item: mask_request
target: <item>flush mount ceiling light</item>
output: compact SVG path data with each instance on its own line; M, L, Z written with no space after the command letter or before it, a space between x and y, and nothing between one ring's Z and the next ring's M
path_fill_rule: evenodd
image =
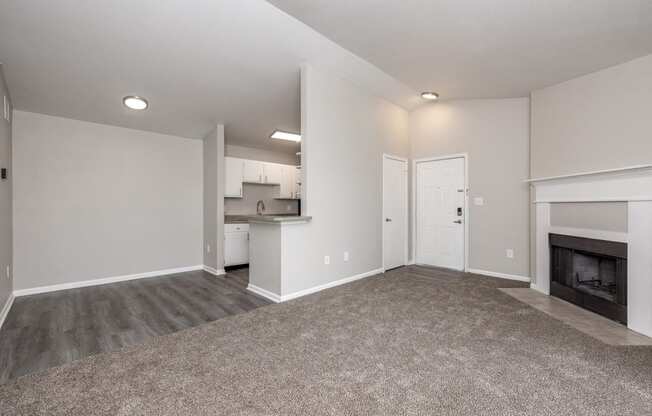
M424 92L420 95L423 99L433 101L438 99L439 98L439 94L435 92Z
M137 96L127 96L123 98L123 104L127 107L133 110L144 110L148 108L148 102L145 98Z
M301 140L301 136L300 134L285 132L277 130L270 136L270 138L275 139L291 141L296 142L300 142Z

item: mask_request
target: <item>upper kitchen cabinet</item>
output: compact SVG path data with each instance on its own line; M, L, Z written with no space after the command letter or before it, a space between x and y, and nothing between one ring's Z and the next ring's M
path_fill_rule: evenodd
M285 165L281 165L281 180L280 187L279 198L286 199L293 199L297 198L296 189L297 175L296 177L297 170L295 166Z
M264 183L264 179L263 162L253 160L249 160L245 159L244 162L243 181L247 183Z
M244 164L243 181L246 183L254 183L261 184L280 185L281 183L281 175L282 165L271 163L245 159Z
M225 197L234 198L239 198L243 197L243 183L260 184L274 186L280 186L279 195L279 199L298 199L300 191L296 185L300 176L296 166L229 157L227 156L225 160Z
M245 160L231 157L225 157L225 187L224 196L226 197L239 198L243 196L243 177Z
M272 163L263 163L263 175L264 183L269 184L276 184L280 185L282 182L282 169L283 165L276 164Z

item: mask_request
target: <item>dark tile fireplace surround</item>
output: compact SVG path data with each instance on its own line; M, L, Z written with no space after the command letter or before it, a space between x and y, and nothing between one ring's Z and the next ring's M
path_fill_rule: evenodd
M600 240L550 233L549 237L551 268L550 294L616 321L627 324L627 243Z

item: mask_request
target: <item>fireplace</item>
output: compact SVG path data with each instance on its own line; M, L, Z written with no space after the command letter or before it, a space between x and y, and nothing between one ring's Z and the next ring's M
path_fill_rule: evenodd
M570 302L616 321L627 324L627 243L593 239L549 233L550 255L550 294Z

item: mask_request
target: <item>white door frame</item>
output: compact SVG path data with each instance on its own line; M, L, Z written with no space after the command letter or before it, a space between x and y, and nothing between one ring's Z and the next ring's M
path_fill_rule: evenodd
M413 259L412 263L416 263L417 245L416 231L417 227L417 210L416 206L418 185L417 182L417 165L420 163L437 161L460 158L463 158L465 167L464 172L464 189L465 187L464 197L464 271L468 273L469 267L469 225L470 221L469 200L468 169L468 153L460 153L436 157L414 159L412 169L412 228L412 243Z
M408 250L408 242L409 238L408 234L409 228L408 187L408 181L409 163L408 159L389 154L383 153L382 173L381 177L382 197L382 214L381 219L382 241L381 247L382 249L382 267L385 272L385 257L384 253L385 243L385 222L384 189L384 182L385 162L389 159L405 163L406 173L404 187L404 201L405 225L404 260L404 265L408 265L408 259L409 255Z

